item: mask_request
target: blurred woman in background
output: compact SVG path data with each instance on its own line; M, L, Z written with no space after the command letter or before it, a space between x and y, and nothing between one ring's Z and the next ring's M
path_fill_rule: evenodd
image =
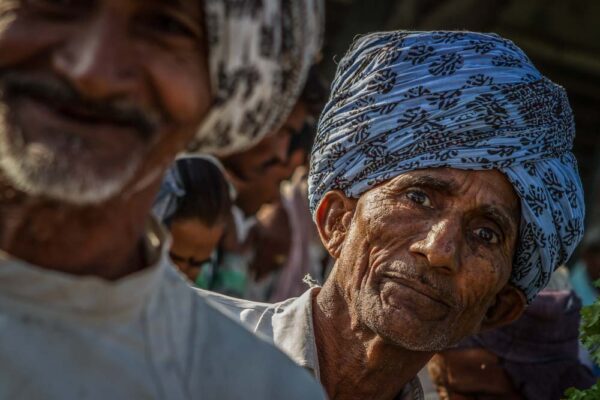
M179 157L167 173L153 209L154 213L169 228L172 238L172 242L169 254L172 260L183 273L198 287L209 288L213 279L217 255L215 250L224 234L232 203L233 191L224 176L220 164L215 158L208 156Z

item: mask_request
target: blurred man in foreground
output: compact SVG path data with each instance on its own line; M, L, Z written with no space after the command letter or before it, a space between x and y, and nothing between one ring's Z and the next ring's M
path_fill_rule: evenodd
M269 335L277 345L318 377L331 399L422 399L422 390L414 377L435 352L446 349L466 337L517 320L530 300L547 284L552 271L569 257L583 234L583 194L572 149L574 134L573 118L564 89L545 78L515 44L494 34L462 32L386 32L367 35L356 41L338 68L330 100L322 114L312 156L308 190L311 208L323 244L336 263L323 287L315 287L298 298L271 305L244 302L212 295L256 331Z
M148 215L166 166L194 138L193 146L211 146L233 151L256 140L282 123L294 103L318 47L322 4L308 0L283 4L275 0L261 2L108 0L59 2L47 0L0 0L0 287L0 398L54 399L77 398L116 399L164 398L175 399L320 398L320 390L307 374L271 346L251 335L211 306L189 287L168 261L168 237ZM260 126L249 135L243 133L247 116L252 116ZM289 99L265 110L272 96ZM288 46L281 46L280 36L286 36ZM274 39L264 42L266 29Z

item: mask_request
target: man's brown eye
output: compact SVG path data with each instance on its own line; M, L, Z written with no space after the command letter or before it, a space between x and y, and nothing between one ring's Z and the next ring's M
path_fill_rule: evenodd
M423 192L418 190L411 190L406 193L406 197L413 202L420 205L427 207L431 207L432 205L431 201L427 195Z
M499 235L491 229L487 228L483 227L485 228L479 228L474 231L477 237L483 241L490 244L495 244L499 243Z

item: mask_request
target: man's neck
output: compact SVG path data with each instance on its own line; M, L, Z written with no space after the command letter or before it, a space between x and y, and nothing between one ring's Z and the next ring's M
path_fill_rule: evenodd
M14 189L0 180L0 250L29 263L44 268L76 275L93 275L112 281L146 267L142 249L142 239L149 212L156 189L156 185L126 197L117 197L102 204L82 207L29 196Z
M432 353L411 351L385 342L382 338L357 322L351 315L346 302L334 281L330 279L313 300L313 316L318 353L320 374L321 381L331 399L394 399L408 382L413 379L431 357Z

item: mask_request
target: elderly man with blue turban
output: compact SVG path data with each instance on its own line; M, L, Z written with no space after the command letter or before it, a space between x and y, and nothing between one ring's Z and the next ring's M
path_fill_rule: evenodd
M255 330L267 334L298 362L313 371L333 399L412 399L422 397L415 375L436 351L442 350L475 333L514 321L547 283L552 271L567 260L582 236L584 209L582 189L572 148L574 129L572 113L564 90L543 76L515 44L494 34L462 32L387 32L367 35L357 40L339 65L330 100L321 117L313 151L309 183L310 206L323 243L335 261L334 269L323 287L314 287L301 297L270 306L242 303L226 298L218 299Z

